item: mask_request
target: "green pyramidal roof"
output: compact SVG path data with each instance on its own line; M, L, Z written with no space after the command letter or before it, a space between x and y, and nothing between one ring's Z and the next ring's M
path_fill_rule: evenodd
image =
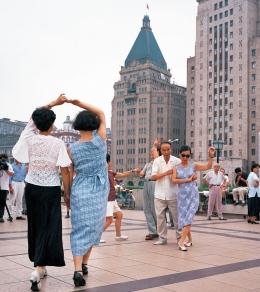
M143 26L132 48L125 61L125 68L128 68L133 61L135 60L143 64L145 64L147 60L149 60L155 65L166 70L167 70L167 65L163 56L156 40L150 26L150 20L148 15L145 15L143 19Z

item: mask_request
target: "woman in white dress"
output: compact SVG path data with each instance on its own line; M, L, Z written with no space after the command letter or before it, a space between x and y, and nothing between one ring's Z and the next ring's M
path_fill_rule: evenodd
M51 108L62 104L68 100L62 93L56 100L41 108L36 109L33 113L31 118L13 149L13 157L19 161L25 163L29 163L29 170L26 179L27 184L25 190L25 194L27 205L28 231L28 251L29 259L34 263L35 271L33 271L30 278L32 291L39 291L41 287L40 278L44 278L47 273L45 266L65 266L62 238L61 199L61 191L59 173L59 166L61 171L64 188L64 198L69 197L69 171L68 167L71 163L65 145L63 141L50 135L53 127L56 116Z

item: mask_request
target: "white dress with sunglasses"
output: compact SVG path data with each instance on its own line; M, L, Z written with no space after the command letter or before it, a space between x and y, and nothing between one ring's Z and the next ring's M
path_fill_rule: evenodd
M178 213L178 225L179 229L183 228L184 226L192 224L195 214L197 211L199 203L199 193L195 181L184 183L178 185L177 199ZM176 166L177 174L177 179L188 179L191 175L196 173L193 161L187 167L183 167L179 165Z

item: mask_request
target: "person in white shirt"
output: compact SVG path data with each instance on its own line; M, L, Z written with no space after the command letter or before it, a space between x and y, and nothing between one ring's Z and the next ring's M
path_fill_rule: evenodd
M260 198L259 189L259 179L257 175L259 172L259 164L255 163L253 165L252 163L251 171L247 179L247 184L249 188L248 199L248 223L256 224L260 224L256 221L256 217L260 216L259 215L259 196Z
M221 183L226 183L225 177L222 172L219 171L220 167L219 163L215 163L214 166L214 170L210 171L204 176L203 181L208 185L209 189L209 196L208 211L208 215L207 220L211 220L212 213L215 205L216 205L216 210L220 221L221 220L228 220L222 216L222 208L221 199L222 201Z
M225 204L226 199L226 195L228 191L229 193L229 179L227 175L225 174L225 170L226 169L222 168L221 167L220 172L224 175L225 179L225 183L223 182L221 183L222 199L222 204Z
M161 143L161 152L162 156L159 157L154 160L152 168L152 180L156 181L154 194L155 200L155 210L157 218L157 229L159 237L159 240L154 243L154 245L162 245L167 243L167 224L165 216L165 209L168 207L173 217L175 225L177 243L181 236L181 231L178 230L177 198L176 195L178 186L172 183L172 179L173 167L180 163L180 159L171 155L172 150L171 147L171 143L167 141Z
M14 172L12 168L12 165L7 162L8 161L8 157L5 153L1 153L3 154L0 154L0 158L3 162L4 163L6 162L8 166L8 169L6 170L0 170L0 213L0 223L4 223L4 218L3 220L4 213L4 209L6 205L6 199L9 192L9 177L13 177L14 176Z
M45 266L65 266L64 254L62 240L61 198L61 192L59 172L60 167L64 189L64 198L68 198L70 190L69 171L68 167L71 163L65 145L63 141L50 135L53 128L56 117L55 113L50 108L62 104L68 100L62 93L56 100L45 106L34 111L30 120L13 149L13 157L23 163L29 162L30 167L25 179L27 183L25 189L25 194L27 206L28 232L28 248L29 258L34 264L35 270L31 274L30 280L31 284L31 290L38 291L41 287L40 278L44 278L47 273Z

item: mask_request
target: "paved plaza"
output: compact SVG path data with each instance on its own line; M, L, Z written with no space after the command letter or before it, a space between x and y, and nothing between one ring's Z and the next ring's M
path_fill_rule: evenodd
M152 245L156 241L144 241L147 231L145 218L142 211L134 210L123 210L124 215L122 233L130 238L126 241L116 241L113 223L103 235L106 243L94 248L89 263L89 275L85 277L87 285L83 287L75 288L73 284L73 264L69 236L71 227L69 218L63 220L63 239L66 262L66 268L47 267L48 275L42 282L42 291L50 292L55 291L123 292L132 291L154 291L158 292L175 291L185 292L200 291L226 291L230 292L255 291L260 292L260 225L248 224L244 218L231 218L224 222L213 217L211 221L207 221L205 216L196 216L193 227L193 246L189 248L188 252L183 252L178 249L173 228L168 227L168 244L159 246ZM29 260L27 254L27 221L15 220L11 223L7 221L5 215L5 223L0 225L0 291L30 291L29 278L34 266ZM64 206L62 206L64 218L66 211Z

